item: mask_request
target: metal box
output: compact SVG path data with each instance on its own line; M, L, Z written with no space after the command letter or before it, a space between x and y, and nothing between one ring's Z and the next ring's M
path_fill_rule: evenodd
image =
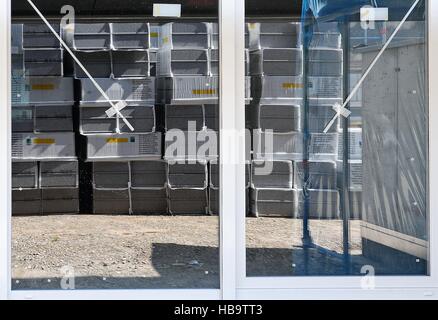
M48 27L43 23L25 23L23 26L23 40L22 42L23 48L60 48L61 46L59 41ZM60 33L60 25L51 24L52 27L59 36Z
M260 216L277 216L293 218L297 216L298 200L297 190L293 189L285 189L281 188L275 189L271 188L267 189L261 188L251 188L250 193L250 212L257 217Z
M41 212L43 215L54 214L74 214L79 213L79 188L56 188L52 189L41 189Z
M197 189L205 189L208 185L208 169L206 161L198 161L200 162L188 163L169 163L167 167L167 184L170 188L175 189L184 189L188 188Z
M63 49L26 49L23 51L24 63L24 72L25 76L57 76L62 77L64 73L63 66Z
M21 160L49 160L74 159L76 158L75 149L75 138L74 133L66 132L57 132L55 133L12 133L12 159Z
M130 204L129 191L128 189L122 190L112 189L114 190L107 190L93 189L93 214L131 214Z
M135 160L158 159L162 158L162 134L159 132L152 132L154 133L136 134L91 134L86 136L87 140L87 161L108 161L116 159L121 160Z
M308 57L306 57L308 61L309 69L309 76L321 77L338 77L342 76L343 72L343 51L340 49L319 49L310 48L308 52Z
M273 161L253 160L251 166L251 186L253 189L262 188L281 188L292 189L294 184L294 170L292 161L283 160Z
M26 189L34 189L38 187L38 162L12 162L12 190L21 189L19 190Z
M310 133L323 133L326 126L332 119L337 113L333 110L333 106L337 103L342 104L342 100L336 100L314 99L309 99L308 114L308 129ZM340 127L340 121L342 116L337 117L335 121L331 127L328 132L333 133L338 131Z
M162 160L153 160L149 161L130 161L130 183L132 188L141 189L162 189L166 187L167 183L167 163Z
M73 41L73 48L77 50L111 50L111 40L110 23L75 23Z
M76 51L75 54L76 56L93 78L107 78L111 77L112 73L111 62L111 53L108 51L92 51L88 52L84 51ZM88 79L87 75L76 62L74 65L74 74L75 78L83 78Z
M349 134L348 135L349 139L348 144L349 142L349 147L348 158L354 160L362 160L362 150L363 146L362 133L362 128L349 128L348 130ZM339 150L338 159L342 161L344 152L343 145L343 131L344 130L340 129L339 134Z
M215 189L219 189L220 185L219 184L219 167L217 159L212 161L209 161L209 187ZM245 165L245 187L247 190L250 186L251 182L251 162L246 160Z
M133 50L130 51L126 50L121 51L112 51L112 67L114 78L144 77L152 76L151 68L152 66L151 62L156 61L155 53L148 50L141 50L143 51Z
M208 210L210 215L219 215L220 211L219 205L220 197L220 191L218 188L214 188L210 187L208 190ZM247 215L249 212L250 207L249 198L249 193L250 189L246 187L245 192L245 201L246 199L245 207L245 211Z
M253 117L254 128L257 128L263 131L272 130L273 132L282 133L292 132L301 130L301 106L298 104L285 105L269 104L256 104L258 105L250 106Z
M12 109L12 132L19 132L68 132L73 131L73 106L66 105L56 106L49 106L37 105L35 106L14 106Z
M37 215L41 214L41 189L33 189L29 190L23 189L25 190L12 190L12 216L27 215Z
M308 194L309 218L312 219L340 219L339 202L339 194L337 190L329 190L307 189L306 192ZM302 218L304 214L304 206L305 200L303 190L299 190L299 200L298 217Z
M251 75L281 76L301 76L303 71L303 53L302 49L274 49L264 48L250 53L250 71Z
M177 129L185 131L202 131L205 127L205 122L204 105L165 105L165 126L166 130L172 130Z
M200 22L172 22L163 25L161 28L161 45L165 48L180 49L185 48L196 49L206 49L210 47L210 36L212 27L210 23Z
M200 49L174 49L172 50L160 50L158 53L157 75L166 77L181 76L209 76L209 67L208 50Z
M311 98L324 99L342 99L343 95L343 78L341 77L313 76L309 76L308 79L309 88L308 91L308 98L313 99Z
M313 32L311 41L309 47L314 48L324 48L341 49L341 34L337 32L329 31L331 32Z
M95 79L112 101L124 101L130 105L155 105L155 78L151 77L142 79ZM109 108L111 107L106 100L96 88L90 79L81 79L81 104L86 105L90 105L103 104Z
M136 23L125 23L122 22L118 23L111 23L112 46L115 50L132 49L147 49L151 47L151 41L150 37L151 33L149 24L140 22Z
M250 50L258 50L264 48L296 48L300 46L300 23L270 22L264 22L262 23L248 23L249 39L249 46Z
M94 188L103 190L106 189L127 189L129 186L131 177L130 176L129 162L125 161L121 162L95 162L92 164L93 184Z
M207 189L176 189L168 188L168 209L170 214L187 214L191 215L208 214L208 194Z
M305 185L309 189L337 189L337 178L336 163L332 161L311 161L307 162L307 168L309 175L308 181L305 181L305 169L304 165L302 161L294 161L294 188L302 189Z
M124 133L131 133L131 130L127 127L125 123L117 114L113 117L109 118L105 112L110 108L107 106L95 106L79 105L80 117L80 131L82 134L99 133L117 133L117 129ZM135 105L136 106L127 106L120 111L122 115L126 118L133 127L135 133L143 133L154 132L156 127L156 120L155 107L152 105L139 106Z
M78 188L79 184L79 180L78 161L41 161L39 170L40 170L39 183L41 188Z
M167 193L165 188L155 190L147 189L137 189L133 188L130 190L131 198L131 210L132 214L140 215L147 214L165 214L168 212L167 203Z
M165 145L164 158L167 160L172 161L197 160L208 160L217 159L218 155L218 139L219 137L218 132L210 130L194 131L185 132L180 130L171 130L166 132L165 137Z
M204 114L205 128L210 130L219 131L219 125L220 127L219 121L220 117L219 110L219 105L217 104L207 104L205 105L204 106Z
M11 84L12 86L11 98L13 106L20 105L73 105L75 101L74 97L73 82L73 78L49 77L14 77Z
M299 76L253 76L251 79L251 97L256 100L260 100L260 104L301 104L304 92L303 91L304 85L303 78Z

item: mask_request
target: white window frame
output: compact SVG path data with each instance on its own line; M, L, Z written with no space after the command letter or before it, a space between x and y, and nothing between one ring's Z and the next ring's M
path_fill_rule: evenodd
M174 290L158 289L142 290L45 290L19 291L11 290L11 148L10 49L11 0L5 0L0 8L0 109L2 114L0 116L0 299L197 299L405 299L438 298L438 197L433 196L438 193L438 143L433 143L438 134L438 113L438 109L432 107L438 104L438 85L438 63L430 58L429 65L429 163L430 261L430 276L377 277L375 290L363 290L360 286L360 277L270 277L252 278L246 277L245 244L245 166L237 160L243 158L244 152L237 140L231 141L220 138L220 180L221 184L220 199L220 238L221 290L198 289ZM221 97L220 106L221 137L228 131L243 130L245 121L244 108L244 25L245 18L244 0L219 0L220 42ZM429 57L438 56L438 2L428 0L428 53Z

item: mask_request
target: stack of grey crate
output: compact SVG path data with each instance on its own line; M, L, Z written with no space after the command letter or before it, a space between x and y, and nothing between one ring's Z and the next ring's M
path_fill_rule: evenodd
M165 130L165 158L167 162L168 209L170 214L205 214L209 212L208 195L208 161L217 161L217 141L219 125L218 102L219 92L218 37L217 26L212 23L198 22L189 23L177 22L162 25L160 49L158 50L157 79L158 98L164 110ZM207 152L200 153L205 145ZM210 142L211 149L205 144Z
M74 98L73 78L63 77L63 51L58 40L44 24L27 23L12 25L12 141L12 203L14 215L33 214L50 214L79 213L78 164L75 147L75 138L73 130L73 114ZM59 25L53 25L54 29L59 32Z
M336 160L338 159L338 138L339 120L328 133L323 133L324 127L335 114L332 108L336 103L342 102L342 54L340 34L334 31L315 34L307 55L303 58L303 50L299 39L300 27L299 23L286 23L265 22L249 24L250 60L252 83L252 95L254 102L250 107L247 114L253 129L253 162L251 180L251 210L254 215L277 215L293 217L302 217L304 213L304 194L309 204L309 218L339 218L339 195L337 189ZM303 163L303 134L305 109L307 113L309 138L308 145L309 159ZM308 66L308 106L304 108L304 78L304 60ZM308 169L309 179L304 181L305 165Z
M86 152L85 161L92 162L93 212L101 214L158 214L167 212L165 165L162 160L161 132L156 131L155 98L155 71L158 34L148 22L116 22L112 23L102 22L85 23L75 23L73 32L67 38L75 54L94 80L90 79L78 63L74 65L74 76L81 81L81 97L79 105L80 122L79 126L80 134L86 138ZM95 80L114 104L123 102L127 105L109 117L107 111L112 107L94 83ZM133 131L125 124L125 119L132 125Z

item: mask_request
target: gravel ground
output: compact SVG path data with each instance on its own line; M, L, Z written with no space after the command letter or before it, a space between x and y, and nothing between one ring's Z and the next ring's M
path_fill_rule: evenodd
M113 216L91 215L61 215L54 216L13 217L12 263L13 289L27 289L36 288L55 289L60 288L60 281L65 272L60 270L67 266L75 274L75 285L76 289L93 288L219 288L218 218L210 216ZM301 275L305 273L304 251L301 246L301 220L278 218L247 218L247 271L249 276L276 276ZM307 273L312 274L339 274L343 273L342 262L342 223L338 221L311 221L310 225L314 243L330 251L322 253L317 248L309 250ZM353 257L353 270L366 263L361 257L359 221L351 224L351 242Z

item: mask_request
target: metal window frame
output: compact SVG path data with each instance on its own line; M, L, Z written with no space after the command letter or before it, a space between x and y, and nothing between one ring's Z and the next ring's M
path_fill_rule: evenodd
M185 299L189 297L193 299L411 299L438 298L438 197L429 196L430 228L430 276L376 277L376 290L364 290L360 288L360 277L270 277L252 278L246 277L245 244L245 165L240 159L244 159L244 150L236 139L227 140L227 135L244 130L245 119L244 110L244 33L245 11L244 0L219 0L220 46L220 177L220 269L221 289L170 290L165 289L129 290L53 290L11 291L11 150L10 49L11 0L6 0L0 8L0 71L0 105L2 109L0 122L0 299ZM438 121L438 109L429 107L429 195L438 194L438 144L433 144L434 138L438 138L438 126L434 126ZM438 34L438 2L428 0L428 55L432 57L438 55L438 37L434 36ZM438 105L438 90L433 90L438 84L438 62L429 59L428 106Z

